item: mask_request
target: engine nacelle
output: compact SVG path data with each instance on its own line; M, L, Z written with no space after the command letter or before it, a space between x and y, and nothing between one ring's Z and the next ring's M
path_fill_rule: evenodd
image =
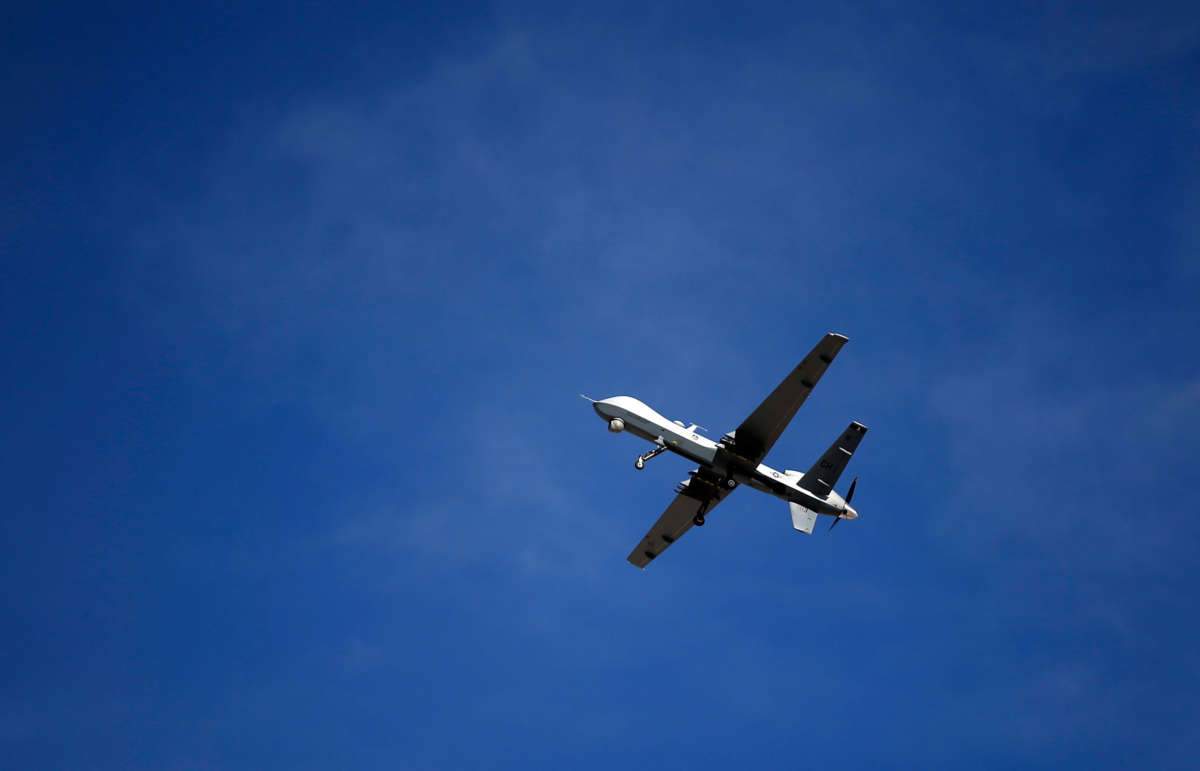
M614 433L618 433L624 430L625 424L623 420L619 418L614 418L608 423L609 430Z

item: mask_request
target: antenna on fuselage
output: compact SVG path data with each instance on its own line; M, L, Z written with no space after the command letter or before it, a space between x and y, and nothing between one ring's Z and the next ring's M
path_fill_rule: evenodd
M594 404L598 401L589 397L584 394L580 393L579 396L584 399Z

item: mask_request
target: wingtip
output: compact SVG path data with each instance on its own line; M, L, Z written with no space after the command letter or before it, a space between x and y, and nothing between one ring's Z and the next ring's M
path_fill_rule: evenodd
M843 343L848 342L849 338L844 334L833 332L827 333L827 337L835 338L841 340Z

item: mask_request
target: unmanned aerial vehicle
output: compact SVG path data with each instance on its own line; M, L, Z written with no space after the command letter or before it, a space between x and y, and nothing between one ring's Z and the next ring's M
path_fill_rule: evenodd
M762 462L847 340L842 334L828 333L780 384L736 429L727 433L717 443L700 434L700 426L668 419L637 399L623 395L590 402L614 434L626 431L655 445L652 450L636 458L636 469L642 469L648 460L668 450L699 464L676 489L676 498L626 559L642 569L693 527L705 525L705 516L738 486L744 484L787 501L794 529L810 535L819 514L833 517L830 530L844 519L856 519L859 513L849 505L858 479L851 483L844 498L833 489L868 428L857 421L851 423L807 472L773 469Z

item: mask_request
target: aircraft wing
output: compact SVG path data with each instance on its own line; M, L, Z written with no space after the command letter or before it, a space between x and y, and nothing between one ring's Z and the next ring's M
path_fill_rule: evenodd
M719 479L702 469L695 469L687 485L676 497L627 558L630 563L640 568L644 568L677 540L693 526L693 517L699 513L708 514L730 491L721 485Z
M760 463L780 436L848 338L839 334L831 333L826 335L796 367L736 430L733 447L736 454L756 465Z

